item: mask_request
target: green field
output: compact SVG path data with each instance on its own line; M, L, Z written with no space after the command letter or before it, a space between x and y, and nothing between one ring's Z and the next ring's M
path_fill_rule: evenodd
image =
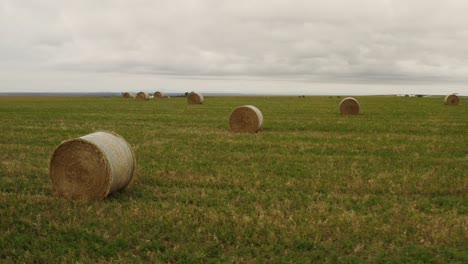
M207 97L204 105L187 105L186 98L178 98L144 101L118 98L66 97L0 97L0 262L24 263L77 262L92 263L103 262L244 263L375 262L468 263L468 98L461 98L460 106L444 106L442 97L420 98L385 97L356 97L361 103L362 114L355 116L342 116L337 113L340 97ZM99 130L113 131L124 137L134 148L137 161L137 178L126 191L115 193L100 202L69 201L54 197L48 175L49 159L55 147L65 140L79 137ZM229 113L236 107L245 104L256 105L262 112L265 120L263 132L255 134L229 133L228 128Z

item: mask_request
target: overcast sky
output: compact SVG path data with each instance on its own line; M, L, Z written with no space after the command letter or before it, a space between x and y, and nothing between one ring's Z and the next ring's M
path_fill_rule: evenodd
M52 0L0 0L0 92L19 91L29 92L132 91L148 91L183 92L187 91L212 92L322 94L374 94L385 93L468 94L468 0L225 0L86 0L74 1Z

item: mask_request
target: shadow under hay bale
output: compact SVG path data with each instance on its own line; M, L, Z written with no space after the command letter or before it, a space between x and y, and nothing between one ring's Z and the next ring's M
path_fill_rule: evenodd
M263 121L263 116L260 110L254 106L250 105L245 105L236 108L230 115L229 123L231 132L244 132L255 133L262 129Z
M76 139L69 140L62 143L55 149L50 160L49 173L55 194L60 197L71 200L99 200L104 198L109 194L127 187L134 177L136 169L136 160L131 146L119 135L107 132L96 132Z
M204 100L204 96L202 94L193 92L188 95L188 104L203 104Z
M150 98L148 93L143 92L139 92L136 97L137 99L142 100L149 100Z
M360 105L358 101L354 98L352 97L347 97L342 100L339 105L340 113L343 115L356 115L360 113Z
M123 98L135 98L135 94L127 92L126 92L122 94Z
M444 100L445 105L452 105L454 106L459 105L459 98L458 96L454 94L449 94L451 95L447 95Z

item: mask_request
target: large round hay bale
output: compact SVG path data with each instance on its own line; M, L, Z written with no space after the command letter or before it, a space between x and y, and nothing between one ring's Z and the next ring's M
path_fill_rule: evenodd
M60 144L54 151L50 161L49 173L56 195L68 199L100 200L104 198L109 194L125 188L135 176L136 162L132 147L119 135L107 132L96 132L76 139L69 140Z
M149 100L149 98L150 98L148 93L143 92L139 92L136 97L137 99L142 100Z
M236 108L231 114L229 121L230 127L230 131L235 132L248 132L253 133L257 132L262 128L263 122L263 116L260 110L254 106L250 105L245 105Z
M202 94L193 92L188 95L188 104L202 104L204 100L204 98Z
M154 98L166 98L166 96L163 92L157 91L154 93Z
M122 94L123 98L135 98L135 94L127 92L126 92Z
M355 115L359 114L360 110L360 105L358 101L355 98L351 97L347 97L342 100L339 105L340 113L343 115Z
M451 95L447 95L444 100L446 106L447 105L459 105L459 98L458 96L454 94L449 94Z

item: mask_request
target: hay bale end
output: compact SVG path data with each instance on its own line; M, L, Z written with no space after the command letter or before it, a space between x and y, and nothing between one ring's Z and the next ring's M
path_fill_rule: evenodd
M135 98L135 94L127 92L126 92L122 94L123 98Z
M167 97L163 92L157 91L154 93L154 98L165 98Z
M149 100L150 98L149 94L144 92L139 92L136 96L137 99L142 100Z
M444 100L445 105L450 105L454 106L459 105L459 98L458 96L454 94L449 94L451 95L447 95Z
M246 132L255 133L262 129L263 123L263 116L261 112L257 107L250 105L245 105L236 108L230 115L229 123L231 132Z
M188 95L188 104L203 104L204 100L204 96L202 94L193 92Z
M356 115L360 113L360 105L358 101L354 98L352 97L347 97L342 100L339 105L340 113L343 115Z
M104 198L109 194L125 188L129 185L135 175L136 167L136 160L132 148L123 138L116 134L108 132L97 132L63 142L55 149L51 157L49 167L49 175L51 179L54 191L57 196L70 200L99 200Z

